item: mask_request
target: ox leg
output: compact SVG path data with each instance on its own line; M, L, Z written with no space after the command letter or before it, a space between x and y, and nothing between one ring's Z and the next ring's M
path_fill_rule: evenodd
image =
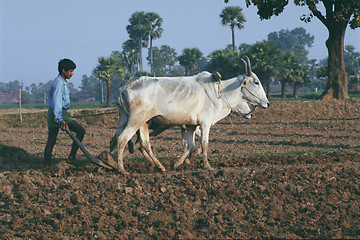
M121 133L124 129L126 125L121 125L119 124L118 128L113 138L111 139L110 144L110 152L114 155L118 154L117 153L117 146L116 148L117 144L118 138Z
M122 133L126 126L128 121L128 117L129 117L127 113L120 104L119 106L118 104L119 118L119 122L117 130L113 138L111 139L110 144L110 152L114 155L118 154L117 153L117 142L118 136Z
M160 162L153 153L151 147L149 136L149 130L147 122L140 127L140 138L141 150L145 158L151 163L155 164L160 170L164 172L166 170Z
M186 152L188 148L189 145L185 135L187 130L185 125L182 125L181 128L182 144L183 148L183 152ZM190 164L190 160L187 158L186 157L185 162L188 164Z
M125 170L123 164L123 154L125 146L127 142L126 141L124 145L124 141L121 140L121 136L120 135L117 139L117 151L118 167L118 171L122 172L124 174L128 174Z
M150 156L146 151L144 147L141 146L139 149L143 156L150 162L151 166L155 166L155 164L151 157Z
M195 132L196 126L187 126L186 131L185 130L182 134L183 138L183 142L185 140L187 143L187 148L181 158L175 163L174 168L175 169L181 165L182 164L183 164L187 156L194 150L195 146L194 140L195 136Z
M136 132L139 127L132 126L132 127L128 124L124 130L122 132L117 139L117 143L118 159L118 169L121 173L125 174L129 174L125 171L123 163L124 151L125 147L128 142L133 136Z
M201 143L198 148L191 153L190 154L189 158L193 157L197 155L201 155L202 152ZM199 138L201 138L201 131L199 127L200 126L197 126L195 132L195 136Z
M210 129L208 126L204 125L202 125L201 128L201 145L203 153L203 160L204 168L210 170L214 170L210 165L208 161L208 153L207 155L208 150L209 134Z

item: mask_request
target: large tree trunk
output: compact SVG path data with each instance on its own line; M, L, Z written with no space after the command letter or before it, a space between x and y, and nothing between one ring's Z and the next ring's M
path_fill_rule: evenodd
M326 43L328 50L328 63L329 73L327 85L324 92L322 93L321 98L325 100L335 99L344 100L349 98L347 86L348 86L347 73L346 75L344 60L344 39L346 26L342 23L337 23L335 22L328 27L329 37Z

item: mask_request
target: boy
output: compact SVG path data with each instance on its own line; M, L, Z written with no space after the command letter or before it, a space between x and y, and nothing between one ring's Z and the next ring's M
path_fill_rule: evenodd
M49 95L48 104L49 108L48 109L47 119L48 129L48 138L44 153L45 166L49 167L51 164L52 151L55 144L59 129L60 128L63 130L69 129L76 133L77 138L82 141L85 134L85 130L80 124L73 120L67 110L70 108L70 102L68 84L68 80L73 76L76 65L72 60L68 59L61 59L58 64L58 69L59 75L53 80L50 91ZM68 162L77 165L76 154L78 146L73 142L70 154L68 158Z

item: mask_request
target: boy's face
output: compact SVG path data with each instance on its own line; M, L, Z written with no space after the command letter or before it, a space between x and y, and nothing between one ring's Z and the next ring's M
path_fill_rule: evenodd
M68 70L70 71L65 71L65 69L63 69L63 74L65 78L65 79L69 79L73 76L74 72L74 70L72 69Z

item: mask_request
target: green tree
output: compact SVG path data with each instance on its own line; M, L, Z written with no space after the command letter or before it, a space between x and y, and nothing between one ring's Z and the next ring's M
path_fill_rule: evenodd
M175 64L176 60L176 54L177 56L175 49L171 48L167 45L162 45L160 48L156 47L153 48L153 74L156 76L163 76L170 75L171 73L172 68ZM146 58L150 63L150 57ZM149 55L150 56L150 52Z
M314 41L314 36L306 32L305 28L296 28L292 30L281 30L278 32L273 32L269 34L267 40L271 42L275 42L280 49L288 53L295 52L299 59L299 63L303 64L307 63L308 50L305 49L305 45L306 47L311 48Z
M183 66L176 64L178 65L174 65L171 69L170 74L169 72L169 76L176 77L180 76L184 76L185 72L185 68Z
M139 67L140 67L139 71L143 71L142 53L142 49L143 47L147 47L148 43L149 36L150 30L149 22L147 16L147 14L143 11L138 12L138 11L133 14L129 20L130 24L126 27L126 29L131 39L132 39L137 42L138 46L138 48L137 46L139 56L138 54Z
M345 69L344 58L344 41L345 31L348 25L353 29L360 27L360 1L356 0L294 0L295 5L300 6L307 6L310 11L308 15L304 14L301 18L301 21L310 22L314 15L316 17L325 25L329 34L326 44L328 51L328 61L329 73L327 85L321 97L323 100L327 100L335 98L338 99L343 100L348 98L348 92L347 87L348 83L347 76ZM257 12L261 19L269 19L274 15L278 15L282 13L284 9L288 4L290 0L278 0L274 1L262 0L245 0L247 5L248 6L253 4L258 8L258 12ZM319 6L321 2L323 6ZM324 10L320 9L324 6ZM228 2L228 0L223 1Z
M81 92L85 95L92 96L94 96L96 100L98 100L100 99L99 90L99 86L98 81L99 81L93 74L88 77L87 75L83 75L82 78L80 88Z
M170 75L172 70L172 68L175 64L177 60L177 54L175 49L170 47L169 45L162 45L160 48L160 52L162 55L164 59L165 65L167 69L167 74Z
M297 90L299 85L304 84L307 78L306 77L308 72L308 68L307 65L300 65L299 63L298 56L294 53L296 52L285 53L287 52L282 52L280 60L278 67L278 72L277 76L279 79L281 83L281 96L282 98L286 98L286 86L289 82L289 84L293 84L294 88L293 94L294 92L294 94L295 99L297 96Z
M178 60L181 66L183 66L185 69L185 75L193 75L198 68L198 61L202 59L203 54L201 52L198 48L186 48L184 49L183 49L182 53L183 54L178 57Z
M20 88L21 90L22 88L20 81L16 80L13 81L8 82L10 83L5 83L3 87L3 90L1 91L8 92L18 92Z
M225 49L221 50L217 50L209 54L210 59L206 67L206 70L210 72L219 72L222 76L223 79L226 79L234 77L240 75L244 73L243 64L241 60L241 57L239 52L234 51L231 49Z
M34 84L31 84L29 90L32 96L34 102L38 103L42 103L46 102L47 94L49 93L51 86L52 82L51 80L45 83L38 83L38 85ZM71 97L75 94L77 93L77 89L75 89L73 84L70 82L69 81L68 86L70 91Z
M156 76L164 76L164 71L165 65L163 57L160 52L160 49L156 46L152 48L152 53L150 53L150 49L149 48L149 53L147 59L149 63L150 66L151 64L151 73L155 75Z
M345 46L344 59L345 66L348 77L352 87L355 89L357 86L359 82L359 77L360 71L359 73L360 67L360 52L356 52L353 50L355 50L354 46L350 45L346 45L348 46Z
M241 8L237 6L231 6L223 9L220 15L221 19L221 24L225 26L229 26L231 27L232 35L232 44L234 52L236 50L235 43L235 27L239 29L245 28L244 27L244 23L247 21L242 13L242 8Z
M156 13L152 12L147 12L146 15L148 20L149 28L150 46L149 52L150 54L150 65L151 73L153 73L152 65L153 63L153 51L152 43L154 39L156 39L160 38L163 31L162 27L161 27L163 19Z
M135 40L130 39L126 41L125 41L122 46L123 50L120 55L119 58L121 63L127 70L129 74L134 74L136 71L139 56L138 51L137 44Z
M283 51L280 50L275 43L271 42L263 41L264 42L259 42L246 48L244 54L249 56L253 70L257 75L265 87L266 93L269 98L271 97L271 87L270 89L271 78L279 75L281 70L282 62L282 57Z
M292 76L291 82L293 85L293 97L296 98L298 97L298 87L302 85L307 84L310 82L309 77L309 66L307 65L297 65Z
M103 57L99 57L98 59L98 63L97 67L93 70L93 74L99 79L105 82L106 82L107 88L107 107L111 107L111 99L112 101L111 92L111 82L115 76L123 71L122 67L119 65L117 57L111 56L109 58Z

